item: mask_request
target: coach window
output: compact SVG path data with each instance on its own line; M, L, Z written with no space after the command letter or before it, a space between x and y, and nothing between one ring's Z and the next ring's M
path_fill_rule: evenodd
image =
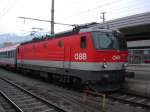
M13 59L15 56L15 51L13 51Z
M14 55L15 51L12 51L12 58L14 58Z
M13 58L13 51L11 51L11 58Z
M5 52L3 52L3 58L5 58Z
M4 58L6 58L6 52L4 52Z
M10 51L9 56L9 58L12 58L12 51Z
M7 52L5 52L5 58L7 58Z
M10 51L8 51L7 54L7 58L9 58L9 55Z
M10 58L10 51L8 51L8 58Z
M13 58L13 51L11 51L11 56L9 57Z
M9 52L8 50L6 54L7 56L5 57L9 58Z
M80 39L80 47L84 49L85 47L86 49L86 36L82 36Z
M8 54L8 58L11 58L11 51L9 51Z
M7 52L5 52L5 58L7 58Z
M7 54L7 58L10 58L11 54L10 53L12 52L8 51Z

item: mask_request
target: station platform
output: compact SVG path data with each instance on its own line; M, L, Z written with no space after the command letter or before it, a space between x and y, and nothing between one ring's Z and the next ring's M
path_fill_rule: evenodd
M138 93L145 96L145 95L148 96L150 95L150 64L129 64L129 66L125 69L130 72L134 72L135 73L135 77L133 78L126 78L126 89L127 87L129 91L134 91L132 92Z
M133 71L145 71L150 72L150 64L129 64L129 66L125 68L128 70Z
M150 81L150 64L130 64L128 65L130 66L126 67L126 71L130 72L134 72L135 76L133 79L140 80L145 80Z

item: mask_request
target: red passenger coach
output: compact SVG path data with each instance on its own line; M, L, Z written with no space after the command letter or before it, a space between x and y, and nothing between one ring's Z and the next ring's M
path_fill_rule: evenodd
M0 49L0 65L2 66L14 68L16 67L16 50L19 45L20 44L15 44L17 45L12 45L7 47L1 48Z
M48 77L54 81L58 81L69 84L91 84L94 89L98 89L104 91L114 90L118 89L123 82L124 81L125 73L124 67L126 66L128 53L127 52L127 48L126 43L120 33L110 30L106 29L84 28L79 29L74 29L70 31L57 34L53 37L48 36L44 38L40 39L35 39L29 42L23 43L18 47L17 52L17 67L20 69L26 69L46 73Z

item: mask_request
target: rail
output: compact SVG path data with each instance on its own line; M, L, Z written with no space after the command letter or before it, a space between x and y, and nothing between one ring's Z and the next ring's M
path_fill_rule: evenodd
M32 111L41 112L48 112L52 110L56 111L57 112L65 112L65 111L55 105L52 104L48 101L47 100L35 95L32 93L26 90L20 86L6 79L0 77L0 84L1 82L0 90L3 96L9 100L15 107L20 112L26 112L24 111L28 112Z
M23 110L18 107L6 94L0 90L0 94L8 101L11 103L17 112L23 112Z
M148 109L150 109L150 98L149 97L145 97L137 95L125 93L113 93L115 94L108 95L107 98L108 98L119 101L125 103L132 104L130 105L138 106Z
M101 108L102 106L102 112L105 112L106 98L106 94L102 93L95 92L93 91L85 90L84 93L83 98L83 102L86 102L88 94L89 95L98 96L102 97L102 103Z

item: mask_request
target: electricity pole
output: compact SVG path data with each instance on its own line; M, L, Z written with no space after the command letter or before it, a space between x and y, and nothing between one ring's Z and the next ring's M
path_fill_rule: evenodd
M54 0L52 0L51 15L51 34L54 35Z
M101 18L103 21L104 24L105 20L105 16L106 12L102 12L101 14L102 14Z

